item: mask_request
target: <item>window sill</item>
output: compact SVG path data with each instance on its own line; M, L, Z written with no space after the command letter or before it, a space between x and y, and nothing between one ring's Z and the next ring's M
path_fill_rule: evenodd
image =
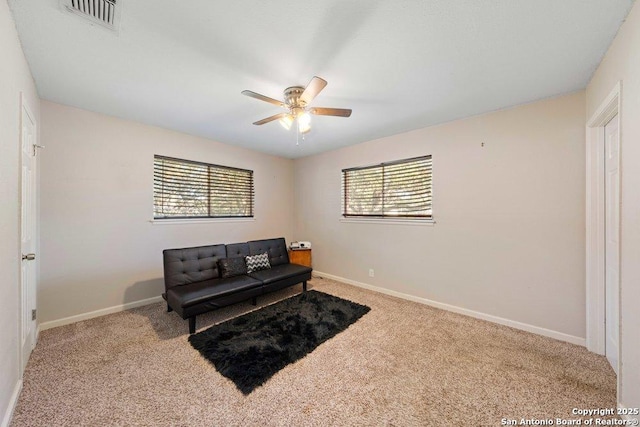
M348 218L340 217L340 222L348 223L379 224L407 225L420 226L433 226L437 223L432 219L400 219L364 218Z
M251 222L255 221L255 217L253 218L208 218L186 219L155 219L148 221L155 225L167 225L190 224L217 223L244 222Z

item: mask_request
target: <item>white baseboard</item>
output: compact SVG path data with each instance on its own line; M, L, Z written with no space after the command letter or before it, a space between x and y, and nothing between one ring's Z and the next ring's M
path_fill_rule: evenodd
M44 322L38 325L37 334L41 331L89 319L123 311L146 305L163 301L162 295L149 298L106 308L93 311L51 321Z
M570 343L582 346L586 346L586 340L583 338L544 328L475 311L407 294L375 286L315 270L313 273L314 276L324 277L349 284L366 289L396 297L464 315L483 320L503 325Z
M4 415L2 419L1 427L7 427L10 425L15 408L17 404L20 393L22 389L23 382L21 378L16 384L10 400Z

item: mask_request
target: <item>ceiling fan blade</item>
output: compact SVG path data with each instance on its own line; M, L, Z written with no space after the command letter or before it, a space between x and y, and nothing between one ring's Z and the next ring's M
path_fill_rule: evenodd
M309 113L316 115L336 116L343 117L350 117L352 110L350 109L330 108L317 107L309 109Z
M307 104L308 104L323 90L327 83L324 79L314 76L309 83L305 89L299 99Z
M259 94L249 90L245 90L241 92L244 95L273 104L282 107L284 107L284 103L275 99Z
M280 113L275 115L274 115L258 121L253 123L255 125L260 125L276 120L280 119L288 115L286 114L288 113Z

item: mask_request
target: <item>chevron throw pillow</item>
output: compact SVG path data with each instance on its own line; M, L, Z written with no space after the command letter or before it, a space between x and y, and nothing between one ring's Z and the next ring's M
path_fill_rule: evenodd
M268 254L266 253L256 255L252 256L248 256L244 259L246 259L247 273L251 273L255 271L270 269L271 267L269 260Z

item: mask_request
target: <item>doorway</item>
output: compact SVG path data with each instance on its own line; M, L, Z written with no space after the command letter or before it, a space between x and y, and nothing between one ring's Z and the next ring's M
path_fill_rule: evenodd
M37 172L36 152L37 144L37 125L34 116L26 104L23 97L21 115L21 205L21 257L20 296L21 300L20 321L20 348L21 372L23 372L29 359L31 352L35 345L36 335L36 285L37 279L36 256L37 234L37 184L36 180Z
M587 231L586 240L587 318L586 343L589 350L606 356L615 372L619 374L619 356L621 348L624 344L620 340L620 267L620 157L621 149L620 142L621 128L620 124L621 110L621 82L618 82L610 93L601 104L587 124L586 176L587 180L586 209L586 221ZM618 375L618 390L621 382Z
M605 354L614 371L618 374L618 356L619 316L619 276L620 264L619 260L620 188L619 163L619 122L617 114L604 126L605 198L605 331Z

